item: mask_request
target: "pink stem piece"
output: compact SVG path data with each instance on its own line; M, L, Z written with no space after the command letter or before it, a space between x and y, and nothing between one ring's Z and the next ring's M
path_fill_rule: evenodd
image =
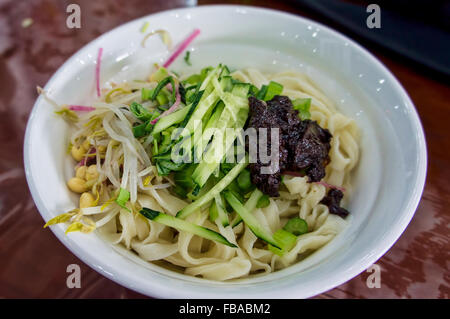
M196 37L200 34L200 30L199 29L195 29L177 48L164 64L163 67L167 68L167 67L171 65L176 58L183 52Z
M94 111L95 109L95 108L90 106L76 105L69 105L69 110L76 111L83 111L87 112Z
M99 97L101 96L100 83L100 72L101 60L102 56L103 48L100 47L98 51L97 61L95 71L96 84L97 96Z
M174 112L178 107L181 101L181 96L179 93L179 87L177 84L175 89L176 91L176 99L174 103L169 109L165 111L160 115L149 123L153 124L152 125L156 124L159 119ZM172 91L172 86L169 82L169 90Z

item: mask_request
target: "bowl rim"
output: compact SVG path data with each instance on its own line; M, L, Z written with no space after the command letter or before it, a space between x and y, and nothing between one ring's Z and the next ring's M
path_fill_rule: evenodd
M307 293L302 293L301 298L314 296L334 288L348 281L357 276L380 258L392 247L402 234L414 216L424 190L427 168L427 151L424 131L416 107L406 91L397 79L381 61L361 45L349 37L323 24L300 15L273 9L242 5L219 5L206 5L171 9L145 15L119 25L85 44L66 60L50 78L44 87L46 90L62 72L68 67L72 60L89 48L98 44L103 38L115 33L118 29L134 23L138 20L151 18L160 15L206 10L243 10L274 15L285 19L300 20L327 31L333 37L347 42L363 55L370 62L380 69L391 82L395 91L402 96L411 112L409 118L417 134L418 150L418 171L415 178L413 191L410 195L399 223L393 226L389 235L382 240L373 245L372 249L374 253L356 266L345 270L338 275L331 275L327 281L315 286ZM91 268L111 280L123 286L148 296L160 298L177 298L184 297L183 293L173 291L169 288L158 291L150 286L130 282L128 276L120 273L112 273L106 270L114 270L97 256L88 256L84 250L72 245L73 239L65 237L54 228L50 228L56 237L76 256ZM28 119L24 139L24 165L26 179L33 199L40 214L44 217L41 211L48 211L40 198L30 170L30 134L32 123L42 98L40 95L36 100ZM229 295L223 294L207 298L229 298ZM287 298L299 298L294 295ZM231 296L235 298L242 298L242 296Z

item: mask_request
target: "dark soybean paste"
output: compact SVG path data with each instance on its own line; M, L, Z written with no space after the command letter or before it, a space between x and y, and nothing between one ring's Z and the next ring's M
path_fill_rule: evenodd
M282 175L295 173L301 176L307 176L309 182L320 182L325 176L325 169L330 161L329 154L332 135L328 130L321 127L316 121L308 120L301 120L297 110L293 109L292 101L286 96L277 95L267 102L262 101L254 97L249 97L249 116L248 127L256 129L257 135L260 128L267 128L267 154L270 154L271 146L271 128L279 128L279 169L271 174L261 174L261 168L271 164L261 163L259 155L256 162L249 165L252 183L258 187L263 193L278 198ZM339 190L331 189L321 202L328 206L331 213L345 217L349 212L339 206L343 193Z

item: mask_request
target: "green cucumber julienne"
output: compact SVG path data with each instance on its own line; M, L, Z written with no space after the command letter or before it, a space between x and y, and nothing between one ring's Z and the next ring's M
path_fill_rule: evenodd
M163 131L173 125L179 123L185 118L188 113L190 108L187 106L184 107L166 116L161 118L155 125L153 129L152 134L156 134Z
M203 186L220 164L228 151L233 145L234 140L239 136L239 130L231 130L225 134L226 128L233 128L238 129L243 127L247 119L248 111L248 105L246 109L242 109L238 112L239 116L234 126L230 124L234 122L231 117L228 124L217 123L217 127L222 127L222 138L214 138L211 143L210 147L204 155L204 160L200 162L196 169L193 173L192 178L199 186ZM230 112L225 108L222 114Z
M247 161L243 161L240 163L236 164L230 172L226 175L208 192L204 195L199 198L179 211L176 216L179 218L184 218L191 214L202 207L204 205L211 201L215 196L220 194L238 175L248 164Z
M241 202L230 192L225 192L224 196L227 201L236 212L242 218L245 223L256 236L264 241L277 248L282 249L273 236L269 231L263 228L253 214L243 206Z
M247 201L244 205L244 206L248 211L252 212L257 206L257 204L260 199L263 195L263 194L260 190L256 188L252 193ZM232 222L232 224L231 224L233 228L242 222L242 217L238 214Z
M214 222L218 218L221 224L225 227L229 225L229 221L227 211L226 213L224 205L222 199L223 198L219 195L215 195L215 200L213 200L211 205L209 209L210 213L210 220Z
M169 215L147 208L143 208L140 212L143 216L151 220L165 225L171 227L178 229L180 231L185 231L201 237L221 243L228 246L236 248L237 246L230 242L223 236L217 232L204 227L183 220L173 216Z

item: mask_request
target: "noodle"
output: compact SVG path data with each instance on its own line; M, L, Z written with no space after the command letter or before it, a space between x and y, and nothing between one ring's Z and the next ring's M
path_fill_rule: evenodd
M270 273L301 261L305 255L322 247L335 237L346 225L346 220L329 213L328 207L320 203L326 192L326 187L317 183L307 183L307 177L284 176L279 198L271 198L268 207L255 209L252 213L260 224L273 232L282 227L291 217L300 217L308 223L309 232L299 236L295 245L288 253L280 257L264 247L248 226L243 223L235 227L221 225L216 219L216 224L208 220L208 209L199 210L188 216L186 220L217 232L239 247L234 248L185 232L177 232L172 228L147 219L134 212L130 212L114 203L82 209L84 214L95 221L98 230L110 243L122 245L138 254L142 259L149 262L164 261L183 268L185 274L220 281L235 279L262 273ZM99 102L94 104L97 109L81 123L97 118L100 124L87 126L80 123L71 140L73 144L81 143L83 136L91 136L98 129L104 130L105 135L91 138L97 148L102 144L105 148L104 152L97 151L97 168L100 173L98 183L109 180L110 184L101 191L102 197L110 201L115 190L122 188L129 190L131 204L163 212L173 216L189 203L174 195L168 190L174 181L156 175L156 169L150 162L150 140L140 142L134 138L130 121L132 114L127 110L122 110L121 105L140 98L140 92L111 96L112 103ZM283 94L292 98L312 98L310 111L312 119L331 132L333 136L331 143L330 162L326 169L325 182L346 188L346 198L351 188L351 172L358 162L359 154L359 131L355 121L338 112L329 98L305 75L294 72L285 72L274 74L265 74L254 68L232 73L233 78L259 87L272 81L282 84L284 88ZM154 87L153 84L135 84L135 87Z

